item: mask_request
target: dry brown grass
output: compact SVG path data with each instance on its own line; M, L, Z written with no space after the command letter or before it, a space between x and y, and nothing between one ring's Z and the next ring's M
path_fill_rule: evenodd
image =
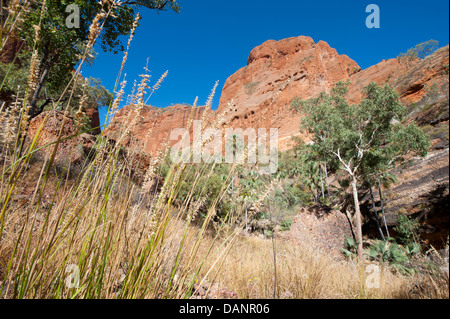
M352 261L336 259L321 252L295 245L289 242L277 240L277 277L276 298L309 299L351 299L374 298L378 299L415 298L448 298L448 275L442 272L421 274L413 276L404 276L400 274L395 274L387 267L380 264L380 275L379 288L370 288L366 281L371 272L365 272L366 268L370 263L359 264ZM239 298L273 298L274 284L274 265L271 240L254 237L247 237L241 236L231 250L220 271L217 279L221 286L236 292Z

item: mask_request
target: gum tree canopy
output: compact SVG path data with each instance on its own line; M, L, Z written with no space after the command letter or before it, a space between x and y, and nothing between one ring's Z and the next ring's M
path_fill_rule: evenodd
M120 37L129 33L132 27L136 10L141 6L157 11L170 10L179 12L180 8L176 0L158 0L122 1L120 5L114 5L112 0L93 1L89 0L46 0L46 9L41 18L42 0L34 2L25 14L18 34L25 42L25 46L22 51L26 58L30 59L32 54L36 49L39 57L38 84L34 92L30 92L31 96L30 104L31 108L30 112L32 116L40 110L35 106L44 83L50 92L58 92L71 76L71 72L79 61L86 48L86 44L89 37L91 22L102 9L107 13L111 8L111 14L107 16L106 21L100 20L100 25L104 23L103 29L98 39L102 50L117 53L125 49ZM71 14L70 10L66 11L67 7L74 4L79 8L79 27L73 27L69 28L66 24L67 17ZM40 23L39 39L35 39L35 29Z

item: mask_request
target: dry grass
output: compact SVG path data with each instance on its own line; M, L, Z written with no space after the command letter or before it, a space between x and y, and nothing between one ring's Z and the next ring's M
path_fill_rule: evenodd
M175 210L171 203L176 196L177 188L181 178L182 167L173 167L161 193L156 196L142 194L124 173L125 169L117 163L117 150L104 160L94 160L84 171L79 180L66 183L64 171L58 177L46 171L47 165L43 163L39 175L36 169L23 168L23 172L14 183L2 181L2 197L0 254L1 290L6 298L180 298L189 296L195 283L202 279L199 275L203 260L207 258L215 241L207 229L214 219L215 211L214 206L210 208L203 223L198 227L191 223L196 208ZM68 265L76 265L80 272L79 289L71 288L66 284ZM233 233L227 238L222 238L223 248L228 246ZM22 190L26 192L27 198L23 198ZM215 230L214 237L221 233ZM216 224L220 231L220 224Z
M387 267L380 264L379 288L371 288L368 278L372 271L365 272L369 263L359 264L355 262L344 260L338 260L321 252L295 245L290 242L278 240L276 245L277 275L276 298L299 299L359 299L374 298L378 299L435 298L448 298L448 273L440 272L428 273L412 276L404 276L400 274L395 274ZM272 244L271 240L254 237L240 237L231 250L221 269L217 279L220 285L237 293L239 298L274 298L274 265Z

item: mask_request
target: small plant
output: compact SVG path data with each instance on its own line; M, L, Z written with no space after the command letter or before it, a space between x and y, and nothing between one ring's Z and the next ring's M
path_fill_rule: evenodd
M264 229L264 236L267 238L271 238L273 236L273 232L272 230Z
M442 65L442 66L444 70L445 74L447 74L448 76L449 72L449 64L447 63L445 64Z
M345 236L344 243L344 248L341 248L342 253L343 251L344 256L350 259L352 259L356 257L357 253L357 244L355 240L353 238Z
M256 82L251 82L244 84L245 90L246 88L246 93L250 95L251 94L255 91L256 88L259 83L259 81L254 81Z
M370 259L378 261L383 263L387 263L393 267L401 273L406 275L415 273L417 269L408 267L405 264L410 261L412 257L420 252L420 245L416 243L410 243L409 245L405 246L399 244L392 238L388 238L386 241L376 240L365 252Z
M286 220L282 222L281 225L280 225L283 231L288 231L290 228L293 222L293 220Z
M416 219L411 219L407 216L401 215L397 218L398 224L394 229L398 234L397 240L401 243L407 245L419 242L418 241L418 237L419 223Z

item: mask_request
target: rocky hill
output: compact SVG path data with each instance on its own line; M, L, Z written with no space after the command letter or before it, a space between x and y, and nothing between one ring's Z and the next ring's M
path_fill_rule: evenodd
M103 134L112 140L116 141L120 139L122 145L130 148L134 148L147 154L156 155L161 146L166 143L171 146L178 141L170 141L170 132L176 128L187 128L189 120L211 120L215 117L215 113L209 108L208 114L204 114L206 109L205 107L198 107L194 109L187 105L180 105L178 104L164 108L150 107L152 106L141 108L138 112L133 104L124 107L117 111L111 122L104 131ZM121 135L124 133L125 129L129 129L129 134L126 134L121 140ZM129 125L135 120L136 125ZM190 126L191 130L192 133L192 126Z
M229 77L224 86L220 101L219 112L225 109L232 99L237 106L230 119L232 127L279 127L280 149L287 149L291 147L290 138L298 134L301 115L291 112L291 103L317 96L322 91L328 92L337 81L350 80L348 97L349 101L355 103L360 101L362 97L361 90L371 82L391 84L397 89L405 105L420 101L434 84L440 92L444 92L448 86L448 47L442 49L426 59L406 60L390 59L363 70L355 62L345 55L340 55L325 42L319 41L316 45L311 38L302 36L278 41L269 40L252 50L248 59L248 64Z
M246 66L242 68L228 78L223 88L218 111L223 112L232 99L237 106L230 115L231 126L245 128L250 127L279 128L279 149L288 149L290 137L298 134L301 114L296 114L291 111L291 103L295 98L306 99L317 95L323 91L329 91L337 81L350 79L353 74L361 70L357 63L345 55L340 55L324 41L315 42L309 37L301 36L278 41L270 40L255 48L251 52Z

